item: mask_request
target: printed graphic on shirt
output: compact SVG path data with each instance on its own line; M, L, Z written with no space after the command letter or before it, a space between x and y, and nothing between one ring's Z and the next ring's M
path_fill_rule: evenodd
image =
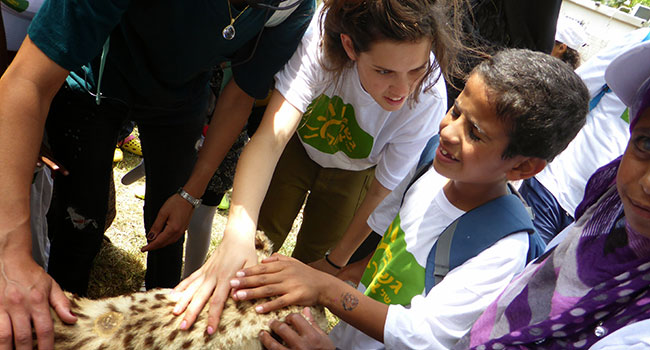
M29 1L25 0L2 0L2 3L6 4L9 7L17 12L24 12L29 6Z
M401 220L398 214L385 233L366 269L362 278L361 282L366 288L365 294L370 297L386 304L392 304L409 305L413 296L423 293L425 282L425 268L418 264L413 255L406 249L405 234L400 225Z
M629 124L630 123L629 118L629 108L626 108L622 114L621 117L625 122Z
M367 158L371 151L374 141L373 137L361 129L356 119L354 107L349 104L345 104L339 96L329 97L322 94L307 107L302 119L301 125L298 129L298 134L304 142L326 154L334 154L339 151L344 153L352 159L360 159Z

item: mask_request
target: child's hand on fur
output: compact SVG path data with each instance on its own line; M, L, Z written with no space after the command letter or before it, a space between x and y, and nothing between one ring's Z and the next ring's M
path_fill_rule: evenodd
M319 304L320 292L326 288L328 279L335 277L312 268L295 259L278 254L273 254L272 256L263 260L261 264L237 272L236 277L230 281L230 285L233 289L232 297L236 300L248 300L276 296L281 296L271 301L256 306L256 312L265 313L279 309L288 305L298 305L309 306Z
M327 335L317 326L309 308L304 308L303 313L304 317L295 313L289 315L284 322L274 320L270 326L272 331L284 340L285 346L281 344L267 331L260 332L260 339L265 348L270 350L277 349L306 350L322 350L335 349L334 345Z

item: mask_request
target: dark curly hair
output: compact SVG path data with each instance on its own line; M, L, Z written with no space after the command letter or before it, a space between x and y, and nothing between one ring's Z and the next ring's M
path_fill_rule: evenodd
M566 49L563 53L561 57L559 57L562 61L570 65L574 70L579 67L580 63L580 55L578 51L567 46L566 45ZM556 40L556 45L558 44L562 44L561 42L557 41Z
M353 65L342 45L340 38L341 33L349 35L356 53L369 52L373 43L384 40L400 42L416 42L424 38L430 38L436 60L430 64L420 84L410 99L417 102L420 91L429 90L440 77L440 74L426 86L422 86L438 67L445 77L455 74L457 70L456 51L463 47L454 35L453 24L448 24L446 2L438 0L375 0L371 1L349 0L324 0L325 11L321 12L320 23L322 25L324 57L326 62L320 62L324 69L335 73L336 81L343 70Z
M519 155L541 158L550 161L566 148L583 126L588 112L589 93L581 78L564 62L547 54L524 49L507 49L498 52L492 57L484 61L474 68L471 74L478 74L486 85L488 100L495 108L498 118L510 127L510 141L502 156L504 159Z

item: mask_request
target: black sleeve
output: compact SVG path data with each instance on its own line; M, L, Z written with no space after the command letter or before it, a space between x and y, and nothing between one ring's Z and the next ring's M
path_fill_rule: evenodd
M237 55L233 62L232 70L234 79L240 88L250 95L258 99L262 99L267 96L269 89L272 85L274 76L292 56L309 24L315 10L315 0L303 0L297 9L286 19L280 24L274 27L265 27L260 37L252 39ZM246 62L238 64L237 62L242 60Z

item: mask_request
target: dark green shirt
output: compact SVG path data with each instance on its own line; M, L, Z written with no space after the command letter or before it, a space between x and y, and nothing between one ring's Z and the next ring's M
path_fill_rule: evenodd
M262 28L274 11L249 8L235 21L236 37L230 41L223 39L221 31L230 22L227 0L174 1L168 0L47 0L35 17L28 31L30 38L45 54L62 67L72 72L68 80L74 86L95 92L102 48L110 33L110 44L101 85L102 95L123 101L140 113L151 114L191 111L206 95L210 69L217 64L228 61L234 61L233 74L238 85L251 96L258 98L266 96L274 75L293 54L314 11L315 0L304 0L292 14L278 26ZM252 59L242 64L236 65L251 55L259 32L263 30ZM233 6L231 14L235 17L241 12ZM91 68L84 71L81 67L92 62Z

